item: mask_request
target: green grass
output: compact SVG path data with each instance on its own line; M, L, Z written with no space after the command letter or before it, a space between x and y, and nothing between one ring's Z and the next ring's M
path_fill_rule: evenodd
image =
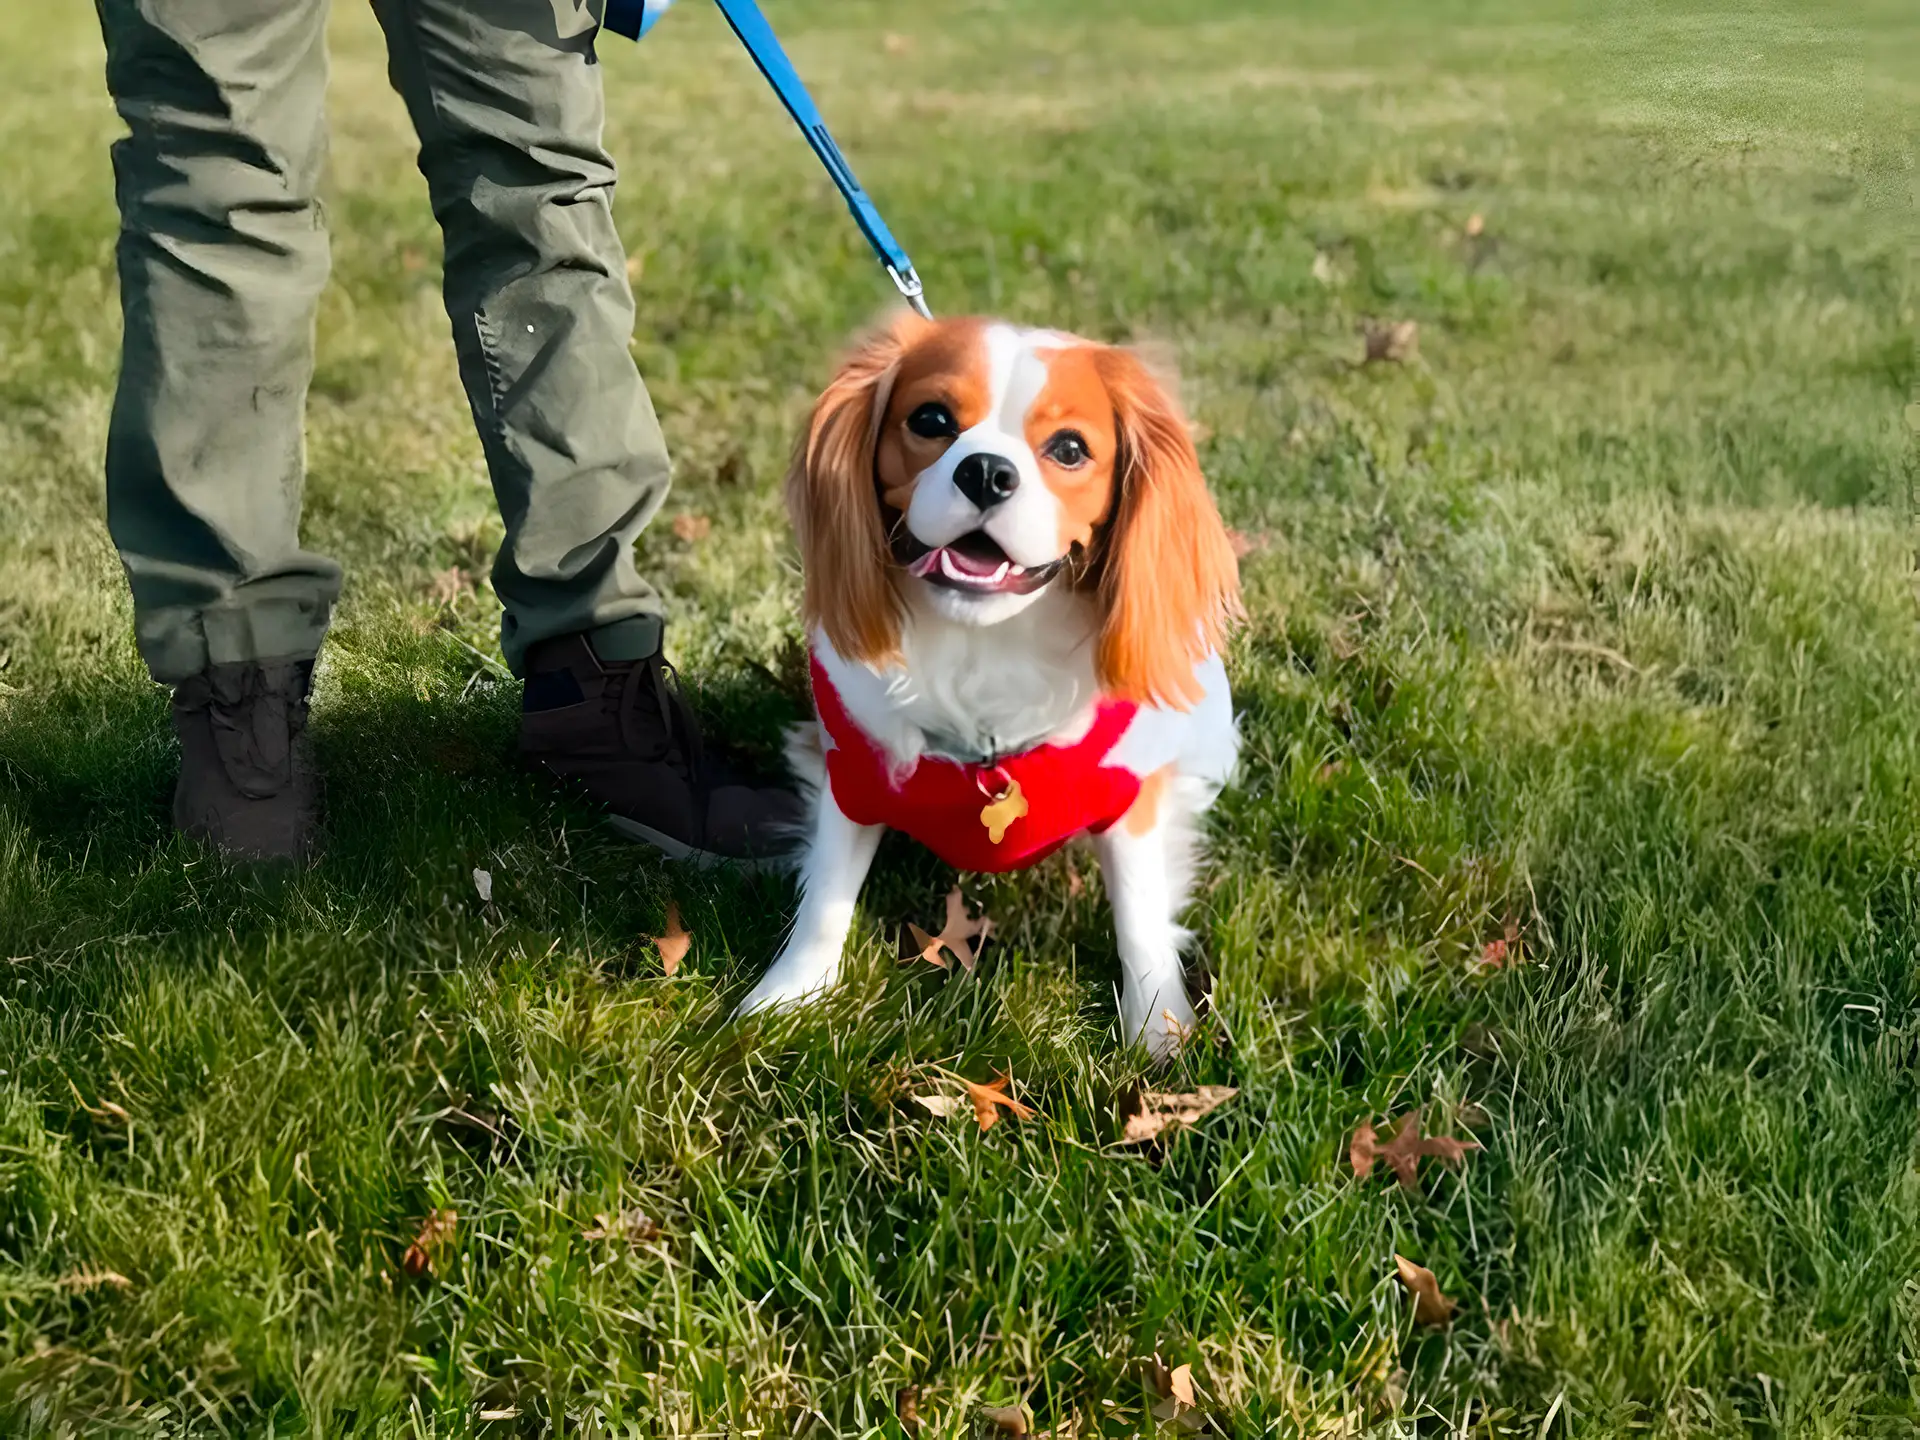
M919 1384L927 1435L972 1434L980 1405L1021 1402L1061 1433L1144 1434L1148 1357L1190 1363L1221 1434L1910 1436L1920 1428L1920 655L1905 525L1915 294L1907 259L1917 58L1899 6L1456 4L780 4L774 18L944 310L975 308L1173 349L1229 521L1271 539L1245 566L1252 618L1230 658L1248 743L1194 920L1221 1023L1165 1083L1238 1085L1238 1100L1152 1156L1110 1149L1138 1063L1114 1043L1108 918L1061 862L969 887L1003 923L976 979L896 968L900 922L935 918L948 879L928 857L890 843L868 892L846 995L792 1021L731 1028L726 1009L774 951L791 898L783 883L695 878L654 863L510 765L513 688L494 682L491 598L429 599L434 573L482 563L499 532L438 307L436 233L364 9L336 15L333 286L310 414L309 542L350 566L314 712L333 818L327 859L297 877L229 871L169 837L166 702L138 665L97 479L117 348L100 44L84 6L0 5L0 1429L8 1433L896 1435L895 1390ZM678 454L677 512L714 518L703 543L648 533L641 561L671 599L676 654L726 724L768 745L793 702L770 677L795 633L796 581L775 484L804 403L883 290L831 193L718 19L686 5L643 47L605 46L621 223L642 268L638 354ZM1484 1150L1409 1196L1344 1166L1361 1119L1481 1106ZM904 1102L941 1068L978 1079L1008 1068L1040 1117L980 1132ZM1448 1333L1416 1331L1392 1272L1395 1251L1429 1265L1463 1309ZM1416 364L1357 367L1359 322L1418 319ZM461 1217L435 1277L406 1278L400 1254L433 1208ZM674 896L697 942L671 981L646 945ZM585 1237L595 1215L635 1207L660 1226L648 1245ZM1473 962L1513 919L1527 963L1491 972Z

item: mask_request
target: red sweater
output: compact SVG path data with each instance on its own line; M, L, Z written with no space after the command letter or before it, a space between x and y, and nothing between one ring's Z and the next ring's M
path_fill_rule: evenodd
M925 756L896 784L888 757L850 716L818 659L810 666L817 712L831 742L826 761L833 799L850 819L862 825L882 825L907 833L958 870L1001 873L1034 865L1083 831L1102 832L1127 812L1140 792L1141 776L1104 763L1133 720L1138 708L1132 701L1099 700L1092 726L1083 738L1066 745L1044 744L986 766ZM981 812L1013 783L1028 805L1027 813L1011 820L998 844L993 841Z

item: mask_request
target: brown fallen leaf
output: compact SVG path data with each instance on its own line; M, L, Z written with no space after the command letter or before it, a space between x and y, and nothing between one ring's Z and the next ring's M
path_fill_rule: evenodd
M1412 320L1388 321L1367 320L1362 327L1365 343L1364 363L1386 362L1401 363L1411 358L1417 353L1419 324Z
M1369 1178L1376 1159L1385 1161L1403 1189L1410 1193L1417 1193L1418 1162L1423 1157L1432 1157L1449 1164L1460 1164L1467 1152L1482 1148L1477 1141L1438 1136L1422 1137L1419 1132L1421 1111L1416 1109L1401 1117L1392 1139L1382 1145L1370 1120L1363 1122L1356 1130L1349 1144L1349 1161L1355 1177L1362 1180Z
M704 540L709 536L712 528L711 518L705 515L687 512L675 516L671 527L674 534L683 543L694 544Z
M1394 1257L1398 1278L1413 1299L1415 1324L1423 1326L1442 1327L1448 1326L1457 1307L1454 1302L1443 1294L1433 1272L1396 1253Z
M450 606L474 589L472 578L465 568L456 565L433 575L428 591L428 598L441 606Z
M930 935L915 924L908 926L920 950L902 960L922 959L944 968L949 968L939 952L943 947L954 955L968 973L973 973L977 964L975 942L984 943L992 935L993 923L985 914L970 918L962 892L957 887L946 897L946 916L942 930L936 935Z
M1196 1403L1192 1379L1192 1364L1184 1363L1171 1370L1169 1377L1170 1394L1179 1404L1189 1407L1195 1407Z
M944 951L943 942L937 937L929 935L916 924L909 922L908 927L915 946L920 947L902 956L901 963L908 963L915 960L923 960L944 970L950 967Z
M433 1271L439 1251L454 1238L457 1228L458 1215L454 1209L435 1209L422 1223L418 1234L403 1256L403 1267L408 1275L416 1278Z
M1140 1092L1135 1110L1126 1119L1119 1144L1140 1144L1159 1138L1166 1129L1193 1125L1206 1115L1237 1095L1237 1088L1225 1086L1203 1086L1197 1092L1177 1093L1150 1091Z
M1230 528L1227 533L1236 558L1243 559L1253 554L1265 551L1271 545L1271 536L1264 532L1246 532Z
M665 934L653 938L653 942L660 956L665 976L673 977L689 951L692 937L682 926L680 914L676 902L669 900L667 908L667 922Z
M82 1293L105 1286L124 1291L131 1288L133 1282L127 1277L115 1271L83 1266L79 1269L59 1278L56 1283L59 1288L77 1293Z
M1003 1107L1017 1119L1031 1118L1036 1112L1031 1108L1013 1099L1007 1092L1011 1077L1003 1074L984 1084L965 1082L967 1090L972 1099L980 1131L989 1130L999 1120L999 1109Z
M1500 968L1513 964L1521 963L1524 957L1520 939L1520 931L1517 921L1508 920L1502 935L1486 942L1482 949L1480 963L1487 968Z
M1024 1407L1016 1405L1005 1407L984 1407L980 1413L983 1419L1003 1433L1018 1436L1026 1436L1030 1432Z
M1470 238L1479 237L1485 229L1483 216L1477 212L1470 215L1463 228L1466 236Z
M630 282L638 281L644 273L645 265L644 255L637 253L631 253L625 261L626 274Z
M919 1414L920 1390L918 1386L907 1386L896 1391L896 1417L904 1433L911 1438L920 1434L921 1424Z
M911 53L914 47L913 37L895 32L887 32L883 38L883 50L890 56L903 56Z
M638 1208L627 1208L617 1214L597 1213L594 1217L595 1225L583 1231L582 1238L591 1241L606 1239L620 1239L635 1247L656 1239L660 1233L658 1224Z

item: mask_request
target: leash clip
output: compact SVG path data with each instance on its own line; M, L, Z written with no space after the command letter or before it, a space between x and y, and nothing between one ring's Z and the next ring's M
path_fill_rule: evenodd
M885 263L886 272L900 293L914 311L924 319L933 320L933 315L924 298L924 288L915 270L910 266L903 272L889 261Z

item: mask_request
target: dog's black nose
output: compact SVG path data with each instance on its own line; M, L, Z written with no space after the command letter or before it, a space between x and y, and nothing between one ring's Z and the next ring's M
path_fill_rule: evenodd
M984 511L1007 500L1018 488L1020 481L1019 471L1014 462L1004 456L977 451L963 459L956 467L953 478L956 488L980 510Z

